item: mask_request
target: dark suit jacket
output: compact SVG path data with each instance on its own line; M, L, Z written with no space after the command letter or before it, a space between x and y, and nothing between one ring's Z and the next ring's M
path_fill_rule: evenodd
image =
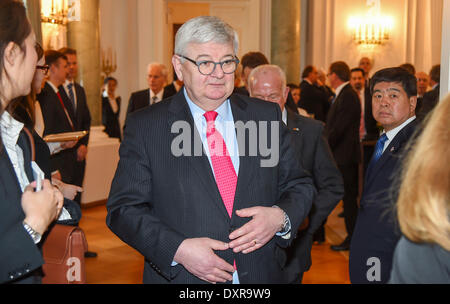
M290 283L300 276L300 273L307 271L311 265L311 252L313 235L337 204L342 198L344 193L344 188L341 174L337 167L324 134L324 125L320 122L294 113L288 110L287 125L292 134L292 146L294 147L296 156L306 170L312 175L314 184L317 190L317 194L313 202L312 208L309 214L309 224L308 228L300 233L288 250L288 260L287 271L290 277Z
M117 138L121 139L121 135L119 119L121 104L121 100L120 96L115 99L118 109L117 113L114 113L109 101L109 97L102 97L102 123L105 127L105 131L110 137Z
M352 283L369 283L366 276L367 272L371 266L367 266L368 259L372 257L379 258L381 269L381 282L373 282L376 283L386 283L389 278L395 246L400 237L400 231L395 219L394 206L398 193L399 175L402 163L405 160L407 144L412 137L417 124L417 121L412 121L401 130L395 137L375 165L368 168L366 176L355 228L351 242L349 263L350 277Z
M163 99L170 97L177 94L177 91L173 82L164 87Z
M62 98L64 104L74 125L74 130L71 126L57 95L51 86L47 82L39 95L36 95L41 107L45 126L43 136L66 132L71 132L77 129L75 128L76 121L74 115L69 113L74 111L68 99ZM59 170L62 176L62 180L66 183L73 184L75 181L75 164L77 157L76 147L64 150L51 156L50 161L51 167L51 171ZM59 89L61 97L63 93Z
M290 145L289 131L281 122L276 136L280 136L280 158L276 167L260 167L261 155L251 156L248 139L238 148L248 156L240 156L240 164L232 219L228 214L219 193L207 156L203 153L200 136L196 128L183 92L164 101L132 114L125 131L124 139L120 148L120 161L112 184L107 206L108 210L107 223L111 230L145 257L144 283L205 283L190 273L181 265L171 266L175 254L180 244L187 238L207 237L229 243L229 233L251 220L235 216L235 210L255 206L269 207L276 204L286 212L290 219L292 227L290 239L286 240L276 236L262 248L250 254L235 254L232 249L215 253L232 265L235 260L241 283L282 283L287 281L282 270L284 253L280 246L287 247L296 235L297 228L309 212L315 191L311 179L298 162ZM234 119L245 123L257 121L281 121L281 113L278 105L239 95L231 95L230 100ZM171 132L172 125L181 121L187 123L191 130L183 130L183 135L190 135L190 154L195 148L194 142L200 149L201 156L174 156L171 145L174 139L182 135ZM270 142L270 130L260 130L267 133Z
M6 151L5 147L1 143L0 148L0 258L0 283L15 281L34 283L39 281L32 280L34 275L41 276L40 268L44 262L40 251L24 228L22 223L25 218L25 215L21 206L21 200L22 194L20 186L13 167ZM22 148L24 157L25 170L30 181L34 180L33 177L30 164L31 160L30 146L25 133L22 131L18 141L19 146Z
M370 89L366 88L364 92L365 96L364 107L364 119L366 131L366 134L364 138L366 140L377 140L379 136L379 130L377 126L377 121L374 119L372 109L372 97L370 93Z
M91 118L89 109L87 104L87 100L84 88L77 83L75 83L74 87L77 100L76 112L66 92L62 85L59 88L60 93L73 122L74 123L75 131L90 131L91 122ZM88 145L89 139L89 132L86 136L79 140L76 147L77 148L81 145Z
M416 113L417 113L417 118L419 121L423 121L426 117L434 108L439 101L440 89L440 85L437 85L434 89L430 91L425 93L422 100L422 104L420 108Z
M329 145L336 161L339 166L344 166L358 163L360 159L359 131L361 115L361 107L359 98L357 94L353 89L350 84L347 84L338 95L330 108L327 119L326 129Z
M127 112L127 118L130 113L131 113L148 106L150 105L150 89L146 89L144 90L138 91L131 94L128 105ZM167 90L164 88L163 96L162 98L163 100L169 97L174 95L172 90Z
M326 120L326 114L328 110L329 106L328 102L328 98L325 92L318 87L309 83L304 79L300 84L300 100L298 106L301 108L305 109L308 113L313 114L315 119L325 122Z

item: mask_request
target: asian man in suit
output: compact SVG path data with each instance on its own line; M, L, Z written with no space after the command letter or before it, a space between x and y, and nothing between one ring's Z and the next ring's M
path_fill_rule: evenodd
M321 226L329 214L341 199L344 193L344 188L341 174L337 167L324 134L324 125L320 122L297 114L286 107L289 89L286 85L286 77L284 71L276 65L261 65L252 71L248 79L250 96L276 103L281 107L283 121L288 127L292 134L292 143L299 161L308 172L312 175L317 194L307 220L302 225L297 237L287 251L288 259L285 267L290 283L301 283L303 275L311 266L311 252L314 234Z
M360 145L359 134L361 115L361 108L360 101L358 96L349 83L350 77L350 70L348 66L345 62L339 61L331 64L328 75L329 82L336 92L336 96L333 101L328 113L326 129L328 141L339 169L343 176L345 192L343 199L344 209L344 219L347 232L347 236L341 244L331 246L332 250L340 251L349 249L350 242L356 220L358 205L357 206L358 186L358 165L360 158Z
M399 67L383 69L375 73L371 80L372 106L374 118L383 126L384 131L376 145L374 154L367 171L356 224L351 243L349 264L351 283L387 283L391 270L394 250L401 234L393 211L398 193L398 178L409 142L413 136L416 126L415 110L417 99L417 84L415 76Z
M237 64L238 38L234 29L217 17L202 16L189 20L178 30L175 40L175 52L172 62L179 79L183 81L186 87L175 96L131 115L124 136L120 151L120 159L107 204L107 223L111 230L145 257L144 283L286 283L287 279L283 271L284 253L280 247L287 247L296 236L298 227L310 210L315 191L311 178L298 162L291 146L289 130L281 124L281 111L277 105L240 95L232 95ZM271 145L278 153L261 153L259 139Z

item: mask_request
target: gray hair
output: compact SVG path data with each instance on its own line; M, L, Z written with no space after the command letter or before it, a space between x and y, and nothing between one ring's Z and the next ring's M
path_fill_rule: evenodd
M282 83L282 87L280 88L284 89L285 88L287 84L286 76L285 72L279 67L280 66L267 64L265 65L261 65L253 69L248 77L249 90L252 91L253 86L256 81L256 77L261 74L267 74L271 72L275 72L280 78Z
M153 67L159 67L161 69L161 73L163 77L167 78L168 74L168 70L166 66L164 64L156 62L151 62L147 67L147 73Z
M181 55L185 55L188 44L193 43L197 43L201 44L211 42L223 44L232 43L234 48L235 55L237 54L239 43L238 35L233 28L218 17L210 16L202 16L191 19L181 26L176 35L175 40L175 49L174 47L175 54Z

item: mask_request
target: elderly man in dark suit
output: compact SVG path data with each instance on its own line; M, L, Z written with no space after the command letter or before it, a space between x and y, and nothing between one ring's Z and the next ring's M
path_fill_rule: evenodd
M344 216L347 233L346 239L340 245L332 245L331 249L338 251L349 249L350 242L356 220L357 213L358 179L358 165L360 158L360 148L359 133L361 113L361 107L358 95L353 89L349 83L350 75L350 70L348 66L345 62L338 61L330 65L328 76L329 82L336 92L336 96L332 103L328 113L326 129L329 144L339 169L343 175L345 193L343 198L344 208Z
M301 283L303 275L311 266L311 251L314 234L343 196L344 190L342 177L336 165L325 137L323 133L324 129L323 123L297 114L286 107L289 89L286 85L286 76L282 69L275 65L263 65L254 69L249 77L250 96L277 103L281 108L283 121L288 127L292 133L292 143L299 161L307 171L311 173L317 192L309 217L302 225L302 229L288 251L288 260L285 268L289 278L289 282L296 283Z
M183 81L186 87L176 95L162 102L132 114L127 125L120 151L120 159L107 204L108 211L107 224L121 239L145 256L144 283L214 283L218 282L249 283L286 283L287 279L283 270L284 252L281 248L289 245L296 236L298 228L309 212L315 192L311 179L298 162L290 144L289 130L281 123L281 111L277 105L240 95L232 95L234 84L234 73L238 64L237 57L238 41L236 32L219 18L202 16L189 20L178 30L175 41L175 52L172 62L179 79Z
M427 116L434 108L439 101L440 91L440 65L434 65L430 71L430 85L432 89L428 92L423 95L422 104L420 109L417 113L417 119L422 122Z
M148 89L146 89L132 93L129 100L127 112L127 119L129 114L133 112L161 101L164 99L173 95L173 91L169 89L165 90L165 84L167 81L167 74L168 74L166 66L164 64L153 62L148 65L147 70L147 75Z
M390 68L377 71L371 80L372 104L374 118L383 126L384 131L376 145L374 154L367 171L357 221L351 242L349 268L351 283L386 283L389 278L395 246L400 237L400 231L392 211L398 194L397 186L401 165L404 159L407 145L413 134L416 126L415 113L417 98L417 85L415 76L401 68Z

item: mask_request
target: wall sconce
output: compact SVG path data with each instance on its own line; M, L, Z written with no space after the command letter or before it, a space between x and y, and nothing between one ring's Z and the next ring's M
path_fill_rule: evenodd
M117 70L117 58L116 51L114 51L110 48L108 48L106 52L103 49L101 52L101 56L102 72L108 77Z
M380 12L380 5L379 0L368 0L367 3L369 10L365 16L353 16L349 18L348 25L352 33L352 38L355 43L359 45L370 46L381 45L388 41L393 27L393 19L389 16L382 16Z

